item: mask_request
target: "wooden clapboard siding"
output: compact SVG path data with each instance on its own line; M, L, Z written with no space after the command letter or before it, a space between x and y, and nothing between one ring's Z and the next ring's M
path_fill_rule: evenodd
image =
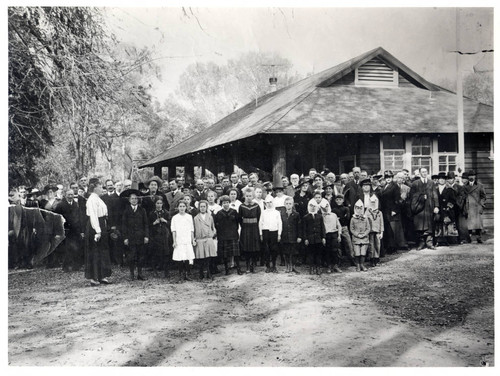
M484 214L483 212L483 223L485 227L493 227L494 221L494 161L490 157L490 143L492 134L465 134L465 168L467 172L472 169L476 172L477 180L483 184L487 198Z

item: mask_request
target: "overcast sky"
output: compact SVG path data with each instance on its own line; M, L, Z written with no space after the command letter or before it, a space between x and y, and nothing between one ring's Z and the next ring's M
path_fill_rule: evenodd
M154 49L157 62L162 68L162 82L155 86L154 94L161 100L176 88L179 76L189 64L198 61L213 61L220 64L245 52L251 51L276 52L293 62L293 69L304 75L311 71L317 73L376 47L381 46L429 81L442 84L444 80L454 81L456 76L456 56L448 51L455 50L457 41L456 26L457 13L455 8L199 8L185 8L186 13L180 8L109 8L107 13L109 24L120 40L140 46L147 46ZM461 50L472 51L493 48L493 8L469 8L460 12ZM470 72L484 55L480 54L464 58L464 69Z

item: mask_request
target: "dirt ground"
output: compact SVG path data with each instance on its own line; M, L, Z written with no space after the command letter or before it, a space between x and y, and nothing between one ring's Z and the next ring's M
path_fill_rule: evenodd
M369 367L384 366L480 366L486 362L493 366L494 340L493 239L485 243L408 252L386 257L381 265L366 272L356 272L352 267L344 268L344 273L312 276L304 272L299 275L264 273L263 267L255 274L219 276L211 283L198 281L176 284L177 277L169 279L153 278L143 282L127 280L127 270L118 268L114 270L112 286L88 287L82 272L63 273L59 270L12 271L9 275L8 338L8 361L11 366L341 366Z

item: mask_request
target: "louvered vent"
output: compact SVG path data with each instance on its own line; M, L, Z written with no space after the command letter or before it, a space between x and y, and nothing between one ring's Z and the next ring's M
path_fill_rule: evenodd
M355 82L356 85L365 86L398 86L398 75L396 71L387 65L381 60L377 58L374 58L356 69Z

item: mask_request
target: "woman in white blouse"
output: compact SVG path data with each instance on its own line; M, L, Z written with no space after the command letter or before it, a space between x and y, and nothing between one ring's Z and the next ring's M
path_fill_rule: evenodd
M90 285L95 286L102 284L110 284L108 278L111 274L111 267L108 243L107 217L108 213L107 207L100 197L102 193L102 185L98 178L93 178L89 180L88 191L90 195L87 201L86 206L87 222L85 230L85 278L90 280Z

